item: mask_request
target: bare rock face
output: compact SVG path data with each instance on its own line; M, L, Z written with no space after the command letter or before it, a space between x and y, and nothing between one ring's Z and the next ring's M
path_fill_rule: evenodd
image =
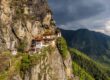
M32 71L31 76L31 80L67 80L67 76L66 76L64 67L62 58L61 57L57 49L55 51L54 50L52 54L50 54L47 52L45 57L42 57L40 62L38 62L38 64L32 68L31 73Z
M18 49L21 44L25 44L25 48L27 49L29 48L31 44L31 40L38 35L39 35L43 34L46 29L49 29L53 31L54 32L56 28L55 24L51 23L53 22L52 15L52 13L48 6L48 5L46 0L0 0L0 52L6 51L7 50ZM65 60L61 57L60 53L57 49L57 47L55 47L55 51L50 55L47 53L45 54L47 54L45 58L40 58L40 62L39 62L34 66L30 69L30 72L26 72L25 77L24 79L21 78L19 74L15 75L11 80L67 80L71 78L72 76L72 64L70 54L67 60L66 58Z
M71 76L73 76L72 71L71 64L71 60L69 56L68 55L69 63L68 60L63 60L57 49L56 47L56 49L52 51L52 53L49 51L45 52L45 55L40 57L39 60L40 61L37 61L36 65L31 68L28 72L26 72L24 79L25 80L71 80L75 79Z
M30 44L30 42L32 38L39 34L43 33L44 30L41 29L44 29L44 25L48 25L50 28L50 22L52 18L51 16L51 12L49 8L48 9L47 1L45 0L0 0L0 45L1 43L0 48L0 50L4 50L13 48L17 48L19 45L19 43L24 41L24 39L27 44L27 48Z

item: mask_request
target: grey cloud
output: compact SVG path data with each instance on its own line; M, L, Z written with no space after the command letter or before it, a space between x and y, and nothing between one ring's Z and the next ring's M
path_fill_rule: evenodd
M108 21L110 21L110 8L109 3L110 5L110 0L49 0L49 3L53 11L54 15L54 17L59 27L65 29L72 29L87 28L91 30L100 31L106 32L105 33L110 35L110 32L106 30L106 25L104 24Z
M59 1L55 0L50 0L50 6L51 6L54 13L54 16L58 24L63 24L71 21L75 21L80 19L89 18L89 17L97 15L105 10L105 8L101 3L95 2L91 0L57 0Z

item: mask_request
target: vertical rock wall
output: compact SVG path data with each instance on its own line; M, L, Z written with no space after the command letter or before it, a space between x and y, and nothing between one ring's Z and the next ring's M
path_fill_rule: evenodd
M25 48L29 48L31 43L31 41L36 35L40 35L40 34L44 33L44 32L47 28L53 31L54 33L55 29L55 24L52 24L53 19L52 18L52 14L50 9L49 8L46 0L0 0L0 52L7 50L18 49L20 45L25 43ZM50 56L49 52L47 52L45 57L44 58L40 58L40 62L39 62L34 66L32 67L30 72L26 72L24 80L67 80L71 77L72 73L71 57L69 55L68 59L64 60L63 59L60 54L60 53L57 49L57 47L55 47L55 50ZM14 80L23 80L19 77L21 76L18 74L11 79Z

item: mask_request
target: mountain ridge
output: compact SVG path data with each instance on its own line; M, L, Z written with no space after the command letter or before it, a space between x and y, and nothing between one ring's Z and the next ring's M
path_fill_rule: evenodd
M100 61L104 63L105 62L109 64L110 50L110 36L104 34L99 32L91 31L87 29L83 29L75 30L76 31L72 30L63 30L61 29L62 34L63 36L67 41L69 47L75 48L83 52L95 60L96 60Z

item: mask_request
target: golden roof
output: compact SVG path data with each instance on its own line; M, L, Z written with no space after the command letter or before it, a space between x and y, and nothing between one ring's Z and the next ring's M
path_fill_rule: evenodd
M43 37L41 36L37 36L33 39L37 41L42 41L43 39Z

